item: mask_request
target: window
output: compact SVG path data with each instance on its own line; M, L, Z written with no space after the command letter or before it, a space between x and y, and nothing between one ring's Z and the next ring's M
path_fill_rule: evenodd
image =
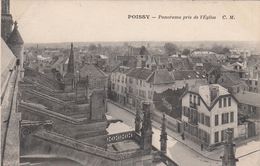
M234 112L230 112L230 122L234 122Z
M210 117L209 116L205 116L205 125L209 127L210 127Z
M198 95L198 105L200 105L200 97Z
M228 123L229 119L229 113L222 113L222 124L224 124Z
M132 78L129 78L129 83L132 84L133 82Z
M202 112L201 117L201 124L204 124L204 114Z
M219 141L219 132L215 132L215 143L218 143Z
M222 108L222 98L220 98L219 101L219 108Z
M190 99L190 103L192 103L192 94L190 94L190 98L188 99Z
M222 130L221 133L221 141L222 143L225 139L225 130Z
M231 106L231 97L229 97L228 100L228 106Z
M193 99L193 103L196 103L196 96L194 94Z
M227 105L227 102L225 97L224 99L224 107L228 106Z
M215 115L215 126L218 126L219 122L218 119L218 115Z
M232 133L232 138L234 138L234 128L230 128Z

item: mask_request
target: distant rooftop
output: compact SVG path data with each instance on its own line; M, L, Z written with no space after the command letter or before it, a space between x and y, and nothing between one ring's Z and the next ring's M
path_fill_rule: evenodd
M146 80L147 80L152 73L152 71L148 69L140 68L136 68L132 70L127 74L127 76L132 77L137 79Z
M172 74L174 78L174 80L181 80L196 79L206 79L206 74L199 70L196 71L192 70L175 70L177 71L172 71Z

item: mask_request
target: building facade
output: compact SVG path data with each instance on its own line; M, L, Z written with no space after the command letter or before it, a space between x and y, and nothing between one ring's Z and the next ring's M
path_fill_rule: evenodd
M234 138L238 137L237 136L237 129L238 125L237 121L238 115L238 102L226 89L221 86L216 84L207 85L197 86L189 90L183 95L182 100L182 119L184 126L184 133L189 136L198 143L206 145L210 149L215 146L219 144L225 140L224 133L226 129L231 128L234 134Z

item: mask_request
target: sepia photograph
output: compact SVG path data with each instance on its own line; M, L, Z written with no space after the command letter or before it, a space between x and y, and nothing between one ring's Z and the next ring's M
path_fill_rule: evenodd
M260 160L260 1L186 1L84 0L1 0L1 166L260 166Z

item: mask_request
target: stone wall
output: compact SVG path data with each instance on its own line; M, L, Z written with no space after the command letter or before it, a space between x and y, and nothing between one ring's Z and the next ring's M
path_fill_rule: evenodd
M105 118L105 94L104 90L94 90L90 98L90 110L91 108L90 119L93 120L100 120Z
M94 145L102 147L106 146L106 136L107 132L106 131L107 123L104 119L104 121L82 121L66 116L62 115L58 113L52 112L45 109L35 108L30 107L20 104L19 109L21 112L21 119L24 120L39 121L43 121L50 120L54 122L53 128L52 130L56 132L72 138L88 141L88 138L90 141L93 137L97 136L101 136L100 137L95 139L95 141L91 141Z
M124 153L111 152L106 150L102 148L96 147L92 145L76 141L58 134L50 133L42 130L27 136L23 144L23 147L21 151L22 156L39 154L37 155L50 155L52 154L58 157L66 158L80 163L83 165L114 166L150 166L152 163L152 155L142 155L142 151L131 151Z

